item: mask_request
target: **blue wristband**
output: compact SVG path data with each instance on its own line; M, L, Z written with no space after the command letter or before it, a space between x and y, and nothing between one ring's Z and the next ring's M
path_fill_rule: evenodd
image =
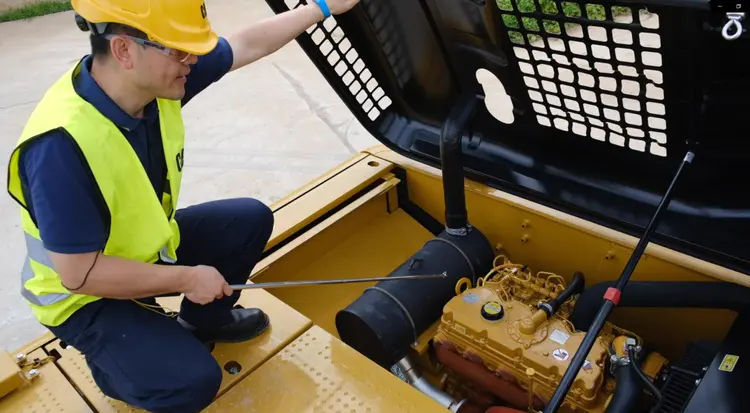
M313 0L320 8L324 15L324 18L327 18L331 16L331 13L326 1L327 0Z

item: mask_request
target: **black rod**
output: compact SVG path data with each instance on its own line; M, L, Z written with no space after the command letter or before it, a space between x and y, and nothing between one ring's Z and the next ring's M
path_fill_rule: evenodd
M467 234L468 223L464 189L464 176L462 162L462 138L465 132L465 127L475 110L478 98L475 94L467 93L460 97L450 111L441 131L440 140L440 150L445 207L446 230L449 234L462 236Z
M671 200L673 191L685 165L692 162L694 155L693 151L688 151L679 166L667 190L663 196L642 237L638 243L615 286L608 289L604 296L605 300L592 324L555 391L549 403L543 413L555 413L561 406L571 386L582 366L612 309L619 301L621 293L628 282L653 233L657 226L661 215Z

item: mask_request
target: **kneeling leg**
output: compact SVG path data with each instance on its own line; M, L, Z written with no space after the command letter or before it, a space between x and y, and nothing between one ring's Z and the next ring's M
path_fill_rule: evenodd
M86 326L73 334L67 329L61 338L84 354L94 379L104 394L150 412L161 413L183 413L200 412L212 402L218 391L222 377L221 369L207 348L175 320L147 309L132 301L102 300L104 302L94 304L101 307Z

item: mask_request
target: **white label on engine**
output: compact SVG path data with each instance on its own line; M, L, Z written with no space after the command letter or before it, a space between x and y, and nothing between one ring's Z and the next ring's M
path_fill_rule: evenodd
M564 345L569 338L569 334L557 329L556 329L550 334L549 338L554 341L562 345Z
M570 355L568 351L564 349L557 349L553 351L553 356L556 360L563 361L567 360L568 359Z

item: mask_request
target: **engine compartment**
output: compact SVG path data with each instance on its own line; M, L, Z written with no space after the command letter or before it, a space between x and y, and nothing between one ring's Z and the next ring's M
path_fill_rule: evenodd
M576 330L569 318L575 304L575 294L583 290L583 275L578 272L569 286L561 275L542 271L534 273L526 265L513 263L501 255L496 257L493 269L473 286L468 278L462 278L456 286L457 295L446 304L433 343L437 362L447 367L446 379L453 384L449 390L455 397L468 399L482 411L501 404L524 410L541 410L548 402L586 333ZM595 343L568 394L563 411L605 412L610 405L617 385L614 370L629 363L626 344L631 343L636 349L642 349L644 340L636 334L607 322ZM652 380L659 377L668 361L657 352L649 352L642 368Z
M619 284L624 275L629 279L648 242L648 230L624 266L609 276L602 275L602 262L615 256L611 242L605 256L594 266L591 251L546 241L537 242L534 255L549 247L572 268L587 268L596 282L588 286L582 269L566 273L533 269L521 262L514 262L500 244L493 244L488 230L505 231L509 230L492 222L497 210L484 207L483 230L469 222L460 143L463 126L471 117L476 100L469 96L455 105L441 131L442 191L445 207L443 223L429 226L443 228L391 272L395 276L444 273L446 278L416 282L408 280L385 280L364 289L363 293L335 314L336 330L342 341L453 412L468 413L558 412L629 413L677 413L689 402L714 353L696 365L665 357L664 345L689 347L693 343L668 336L671 325L664 325L665 339L645 341L637 328L625 328L608 320L612 306L653 308L658 315L662 309L713 309L741 311L750 307L748 289L731 282L691 281L696 278L671 277L665 282L661 276ZM690 330L692 338L703 337L707 329L684 324L679 331ZM399 194L399 202L406 201L410 216L418 216L406 190ZM522 220L521 245L529 242L528 220ZM542 267L561 265L554 260L544 259ZM685 376L692 378L687 385L664 385L683 381ZM631 325L644 326L650 323L625 319ZM429 346L418 350L426 332ZM578 354L581 349L588 349L588 355ZM563 249L572 255L559 255ZM575 259L587 255L587 261Z
M524 264L513 262L504 254L498 254L487 264L486 239L473 227L460 238L442 233L405 261L392 274L417 274L422 269L447 268L453 283L410 283L402 280L384 281L366 289L360 297L337 314L336 327L343 341L453 412L466 413L494 413L545 412L586 335L590 324L590 315L608 282L586 286L584 273L576 272L570 277L543 270L537 271ZM679 360L670 360L638 333L606 321L557 412L626 413L682 413L718 353L711 343L688 342L686 356ZM735 284L716 282L638 282L625 292L631 294L622 303L627 306L728 308L740 311L750 308L750 299L746 288ZM419 351L415 336L428 332L428 349ZM681 298L662 296L669 291L683 294ZM486 267L490 269L483 275L477 273ZM722 296L720 301L705 298Z

